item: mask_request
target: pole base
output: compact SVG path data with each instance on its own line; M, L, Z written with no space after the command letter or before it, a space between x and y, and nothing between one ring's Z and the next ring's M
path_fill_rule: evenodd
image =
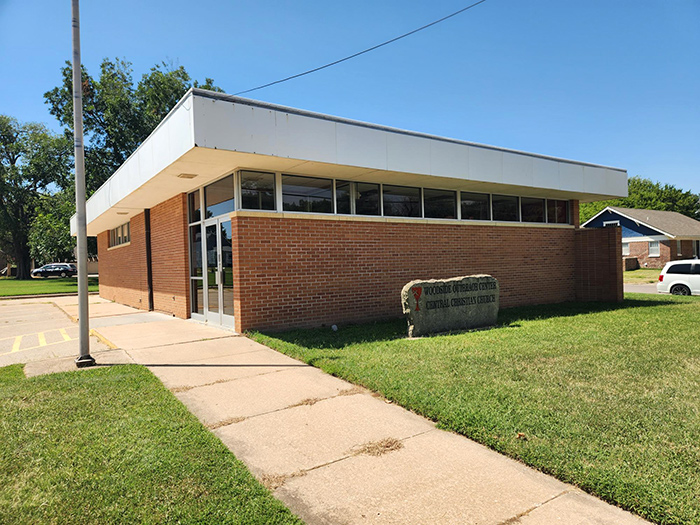
M94 358L88 354L86 355L82 355L74 360L75 361L77 368L84 368L94 366L97 364Z

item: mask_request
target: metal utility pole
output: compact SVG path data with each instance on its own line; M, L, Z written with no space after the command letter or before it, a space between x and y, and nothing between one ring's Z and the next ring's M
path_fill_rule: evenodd
M75 184L77 224L77 252L79 315L79 335L80 355L75 361L77 368L95 366L95 359L90 355L88 294L86 208L85 172L84 163L82 89L82 80L80 40L79 0L72 0L72 29L73 57L72 64L74 128Z

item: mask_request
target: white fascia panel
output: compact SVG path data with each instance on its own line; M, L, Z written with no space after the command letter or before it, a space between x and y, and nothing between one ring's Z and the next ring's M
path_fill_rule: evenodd
M387 163L389 171L423 174L431 174L430 159L430 144L426 139L395 133L389 133L387 139Z
M156 129L122 165L90 198L86 203L87 221L88 225L98 217L113 207L118 207L120 202L146 183L188 151L194 146L192 139L192 96L190 95L180 102ZM75 234L73 225L70 233Z
M258 105L253 101L193 95L195 113L194 142L199 147L226 150L282 158L296 159L302 162L314 162L398 173L450 178L530 189L576 194L577 198L608 196L612 197L626 191L627 177L624 171L592 166L576 162L427 136L321 115L270 105Z
M565 191L577 192L581 193L585 192L584 173L584 166L573 164L559 162L559 177L560 181L558 189ZM601 187L597 193L600 193L603 188Z
M628 181L626 172L624 173L606 168L604 170L605 174L606 194L613 195L617 195L624 198L628 196Z
M328 120L314 119L308 117L277 112L276 117L276 128L277 156L306 160L310 160L333 164L337 164L336 135L336 123Z
M560 188L560 182L559 163L551 160L539 158L533 158L533 186L540 188Z
M387 170L387 134L382 131L345 124L337 123L336 131L337 163L341 165L361 167L365 168Z
M607 174L605 169L596 167L583 166L583 179L584 183L583 187L583 191L587 193L595 193L591 190L596 190L600 191L601 187L603 193L607 193L608 184L607 181Z
M278 149L276 139L276 111L198 97L194 97L193 101L195 118L194 141L197 146L206 148L239 151L264 155L278 156Z
M139 168L140 164L140 158L149 152L150 148L146 148L135 155L119 169L119 177L116 177L110 181L107 187L109 191L108 196L110 206L118 205L120 201L124 197L138 188L145 181L141 181L142 173Z
M503 183L503 152L486 148L470 147L469 158L469 168L470 178L473 180L498 183Z
M511 153L503 153L503 182L514 185L529 187L534 186L533 161L533 157Z
M430 175L454 178L467 180L471 178L469 170L469 153L471 148L458 144L442 141L431 141L430 148Z

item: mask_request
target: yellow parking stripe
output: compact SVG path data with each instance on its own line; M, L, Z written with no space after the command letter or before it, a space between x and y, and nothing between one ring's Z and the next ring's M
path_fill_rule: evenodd
M66 332L65 329L61 328L59 331L65 341L70 341L71 339Z
M44 332L39 332L38 335L39 346L46 346L46 341L45 337Z
M19 351L21 342L23 337L23 336L19 335L21 336L16 336L11 352L15 352Z

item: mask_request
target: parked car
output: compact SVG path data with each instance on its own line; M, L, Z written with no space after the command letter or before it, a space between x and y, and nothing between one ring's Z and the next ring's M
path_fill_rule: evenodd
M45 265L32 271L32 277L38 277L47 278L51 276L62 277L74 276L77 275L77 268L67 263L54 263Z
M700 295L700 260L696 259L688 259L668 262L661 271L657 285L657 291L660 293L668 293L676 295Z

